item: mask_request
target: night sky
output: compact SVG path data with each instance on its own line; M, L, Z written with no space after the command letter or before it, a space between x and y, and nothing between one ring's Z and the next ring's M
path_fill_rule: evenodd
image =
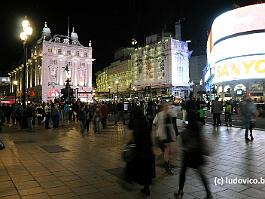
M253 0L182 0L163 0L159 1L151 0L118 0L76 1L42 1L26 1L11 1L1 5L0 12L1 15L0 20L1 27L0 31L2 42L1 48L0 70L6 72L21 62L23 55L23 50L22 43L19 38L21 27L20 22L26 14L31 21L34 32L30 42L32 44L39 38L45 21L48 21L48 27L52 30L52 35L57 34L67 35L68 15L70 19L70 31L71 33L73 25L79 36L79 40L84 46L88 46L89 40L92 40L93 56L96 60L93 65L93 71L95 72L102 68L107 66L113 59L114 51L123 46L129 46L133 37L135 37L140 45L144 43L144 38L149 35L161 32L163 27L169 31L174 31L174 23L178 20L182 20L182 36L183 40L189 40L193 41L189 45L191 50L198 54L205 53L207 37L207 33L210 29L212 21L219 15L224 12L232 9L234 3L244 6L256 2Z

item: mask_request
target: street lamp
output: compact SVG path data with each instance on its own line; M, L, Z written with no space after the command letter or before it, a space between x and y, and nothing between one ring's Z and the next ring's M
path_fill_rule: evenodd
M119 81L117 80L114 82L116 83L117 93L117 101L118 99L118 87Z
M79 87L77 85L76 90L76 102L78 99L78 91Z
M110 92L111 86L110 85L108 86L109 92L109 100L110 98Z
M27 40L32 34L33 30L30 26L30 23L26 16L22 22L22 24L23 32L20 33L20 37L23 42L24 58L23 71L22 88L22 94L23 98L22 99L22 104L24 108L26 104L26 71L27 53L27 48L26 43L27 45Z
M17 90L18 81L14 80L13 83L14 87L15 85L14 90L15 104L16 104Z

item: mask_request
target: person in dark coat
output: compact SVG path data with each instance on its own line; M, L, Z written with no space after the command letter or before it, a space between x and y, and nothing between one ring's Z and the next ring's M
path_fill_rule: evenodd
M130 182L133 181L139 184L144 185L144 188L140 191L148 196L150 193L149 185L150 187L152 180L155 176L155 159L152 147L151 131L146 118L142 109L138 105L132 110L133 114L133 123L132 127L133 133L133 141L136 145L135 152L135 156L131 162L127 162L126 169L126 180Z
M188 123L187 128L183 131L181 135L182 147L183 154L182 155L182 164L180 172L179 183L179 189L177 193L174 193L175 198L178 199L182 198L183 194L184 194L183 189L184 187L187 168L191 168L196 169L204 186L206 193L206 198L208 199L212 198L212 196L208 183L207 179L202 169L202 168L205 163L204 155L209 155L209 149L207 149L207 145L204 141L202 133L201 135L202 128L201 124L197 121L196 117L194 117L194 114L189 114L187 115Z

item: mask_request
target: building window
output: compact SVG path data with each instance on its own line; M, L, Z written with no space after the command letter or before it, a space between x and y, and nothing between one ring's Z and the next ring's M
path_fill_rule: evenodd
M48 52L51 53L52 53L52 48L48 48Z
M86 51L84 54L84 57L87 57L88 55Z
M79 51L76 51L76 56L79 56Z
M53 60L53 65L57 65L57 60Z
M62 53L62 49L58 49L58 54L61 55Z
M72 66L72 62L68 61L65 61L65 65Z
M67 50L67 55L71 55L71 51L69 50Z

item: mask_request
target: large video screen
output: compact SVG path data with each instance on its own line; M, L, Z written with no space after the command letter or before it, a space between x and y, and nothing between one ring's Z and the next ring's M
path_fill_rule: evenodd
M261 4L257 4L232 10L221 15L214 20L207 44L207 55L208 63L215 73L215 83L241 79L246 79L265 78L265 44L264 46L265 38L265 3Z
M265 29L265 3L261 4L257 4L249 6L243 7L229 11L223 14L222 14L215 19L212 25L210 38L211 36L211 42L212 46L217 42L228 37L236 34L245 33L252 31L263 30Z

